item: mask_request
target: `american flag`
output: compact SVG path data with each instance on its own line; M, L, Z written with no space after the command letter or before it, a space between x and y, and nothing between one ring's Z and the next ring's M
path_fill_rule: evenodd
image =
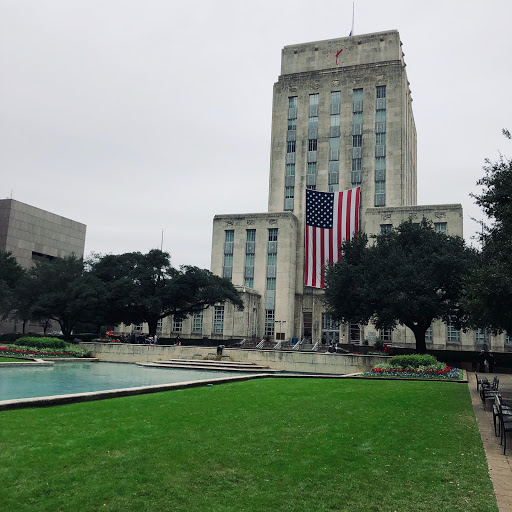
M345 240L349 240L359 229L360 187L334 193L306 190L306 215L305 238L305 285L317 288L324 288L324 268L327 263L335 263L341 258L341 245Z

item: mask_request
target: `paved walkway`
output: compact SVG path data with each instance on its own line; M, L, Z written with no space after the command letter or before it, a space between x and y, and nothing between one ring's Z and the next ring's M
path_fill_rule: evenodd
M480 432L488 463L489 473L493 484L498 506L500 512L512 512L512 440L509 433L507 451L507 455L503 456L503 450L498 437L495 436L494 431L491 400L487 401L486 411L484 411L481 399L476 390L476 380L473 372L468 372L468 384L474 409L478 423ZM499 389L503 398L512 400L512 374L499 374L500 383ZM495 374L486 374L486 377L491 381Z

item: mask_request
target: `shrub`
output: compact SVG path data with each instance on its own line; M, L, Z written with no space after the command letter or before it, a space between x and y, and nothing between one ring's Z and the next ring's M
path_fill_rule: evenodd
M66 342L58 338L50 337L21 337L16 340L15 344L20 346L37 348L40 349L51 349L49 348L58 349L65 349L68 345Z
M393 368L411 369L423 367L427 368L430 367L436 367L440 364L435 357L429 354L413 354L409 355L397 355L392 357L388 362L389 366Z

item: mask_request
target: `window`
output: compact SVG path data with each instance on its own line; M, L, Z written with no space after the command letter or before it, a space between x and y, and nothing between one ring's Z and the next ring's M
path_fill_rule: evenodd
M386 87L385 85L383 86L377 86L376 90L377 94L377 98L385 98L386 96Z
M294 198L294 187L285 187L285 198Z
M350 337L349 342L351 343L355 343L360 344L361 340L361 329L358 323L350 323Z
M265 318L264 335L267 337L272 337L274 336L275 316L275 311L273 310L265 310Z
M137 323L139 324L133 324L133 330L136 331L142 331L143 329L143 324L141 323Z
M246 254L245 257L245 266L248 267L252 267L254 266L255 258L255 254L253 253L251 254Z
M376 136L376 145L385 145L386 143L386 133L377 133Z
M308 151L317 151L317 139L309 139L308 142Z
M296 141L287 141L287 153L295 153L296 149Z
M353 138L353 147L362 147L362 135L354 135Z
M435 223L434 225L436 234L437 233L439 233L446 234L447 230L447 223L445 222L441 222L439 223Z
M376 113L376 122L385 122L386 120L386 111L384 110L377 110Z
M392 339L392 330L390 329L384 329L380 330L380 340L385 343L391 343Z
M505 344L511 344L512 342L512 338L508 333L508 331L505 331Z
M224 254L224 259L223 266L226 267L232 267L233 263L233 254Z
M353 92L353 101L355 102L359 101L363 101L363 89L354 89Z
M276 266L277 264L277 254L273 253L274 254L268 254L267 257L267 266Z
M295 174L295 164L286 164L286 175L289 176L294 176Z
M315 162L309 162L307 165L307 174L313 175L317 173L317 163Z
M319 94L312 94L309 96L310 104L311 106L318 105L319 103Z
M181 319L177 319L173 317L172 331L175 332L182 332L183 322L183 320Z
M216 334L221 334L223 333L224 311L224 306L215 306L214 308L214 312L213 333Z
M355 171L361 171L362 169L362 159L358 158L359 159L353 159L352 162L352 170Z
M341 95L340 91L335 91L331 92L331 104L338 104L338 106L341 102Z
M199 311L201 312L195 312L193 315L192 332L195 333L202 333L203 321L203 311Z
M339 127L340 125L340 114L330 115L330 126L333 127Z
M266 289L269 290L276 290L276 278L274 277L270 277L272 278L267 278L266 283Z
M157 322L156 332L161 334L163 325L163 320L161 319L160 318Z
M297 106L297 97L289 97L289 108L296 108Z
M288 124L287 128L289 131L293 131L296 130L297 120L296 118L292 119L288 119Z
M246 277L244 279L244 286L251 288L254 288L254 278L250 278Z
M358 112L353 114L353 125L361 125L363 121L363 116L362 112Z
M376 194L380 194L385 193L385 182L381 181L375 183L375 190Z
M269 228L268 231L268 236L269 234L268 240L269 242L273 241L277 241L278 229L276 228Z
M447 324L447 343L460 343L460 330L455 328L452 324Z
M475 343L480 344L482 343L489 344L490 338L489 333L490 332L485 329L477 329L475 332Z
M388 233L392 231L392 224L381 224L380 226L381 230L381 234Z
M226 230L225 233L225 241L226 243L230 243L234 242L234 230Z
M425 341L431 343L433 340L432 329L432 325L430 325L425 334Z

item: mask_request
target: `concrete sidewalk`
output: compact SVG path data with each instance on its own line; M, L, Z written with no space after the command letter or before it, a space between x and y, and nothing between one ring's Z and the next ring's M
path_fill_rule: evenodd
M481 400L476 388L476 380L473 372L467 372L468 376L468 384L472 401L488 463L489 473L492 481L500 512L512 512L512 440L509 433L507 441L507 455L503 456L503 448L500 444L500 438L495 436L493 422L492 408L491 401L487 401L487 406L485 412ZM491 381L495 375L498 375L500 380L499 389L503 398L512 400L512 375L510 374L488 374L484 375Z

